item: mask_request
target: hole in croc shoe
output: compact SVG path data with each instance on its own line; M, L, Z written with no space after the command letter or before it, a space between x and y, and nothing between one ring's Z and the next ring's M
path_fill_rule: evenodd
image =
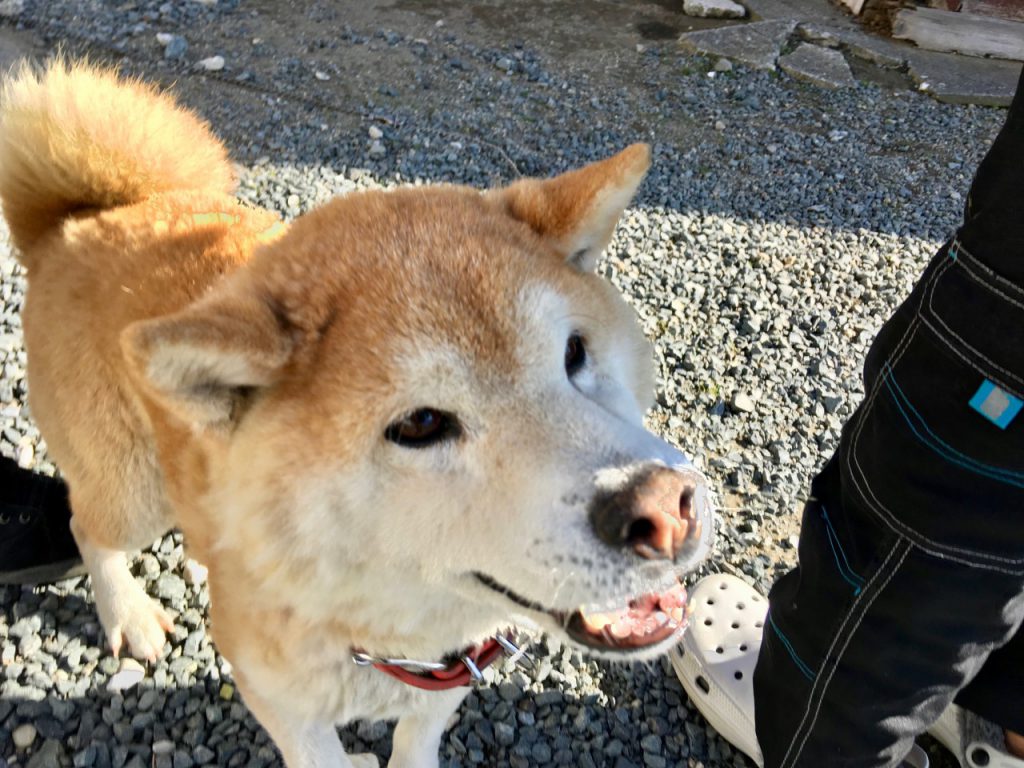
M714 605L714 600L713 598L709 598L706 600L706 604L709 605Z
M745 609L745 605L743 602L739 602L736 606L738 610L743 610Z
M763 627L763 622L759 621L757 622L755 622L755 628L759 628L759 629Z
M742 680L743 678L743 672L741 671L736 671L734 674L734 678L737 680Z
M979 766L988 766L991 760L987 750L981 747L973 749L970 756L973 763Z
M741 644L739 648L741 652L745 652L748 650L748 646L745 644Z
M716 648L716 653L719 654L724 654L724 647L720 646Z
M698 676L695 680L698 687L706 694L710 694L710 686L706 679L702 676Z
M733 622L730 626L734 629L738 629L740 626L739 622Z
M728 584L723 582L719 586L720 590L725 590L728 588Z
M707 626L711 626L713 623L712 619L708 618L707 617L704 621L704 625Z

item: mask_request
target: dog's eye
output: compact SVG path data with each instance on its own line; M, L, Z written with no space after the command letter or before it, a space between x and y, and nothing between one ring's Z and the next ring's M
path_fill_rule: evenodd
M566 372L569 377L573 376L583 367L586 362L587 357L585 345L583 338L577 333L573 333L568 339L566 345L564 359L564 363Z
M461 431L455 415L431 408L421 408L390 424L385 431L385 439L404 447L417 448L428 447L439 442L457 437Z

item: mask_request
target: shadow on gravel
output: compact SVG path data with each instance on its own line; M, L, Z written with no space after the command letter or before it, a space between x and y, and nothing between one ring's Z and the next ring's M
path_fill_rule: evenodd
M177 605L176 629L165 657L144 669L106 652L87 577L40 588L0 587L0 626L5 625L0 704L0 766L16 765L43 768L62 766L185 768L192 765L245 766L281 765L279 754L234 688L229 667L212 646L200 614L206 589L188 587ZM730 758L729 746L711 741L702 727L695 727L682 690L666 663L604 667L581 661L578 654L537 644L529 649L539 665L528 677L506 666L493 682L470 692L442 741L441 762L447 768L468 765L500 766L642 764L654 733L658 751L671 765L690 757L706 762L711 757ZM359 721L338 731L348 753L374 752L384 764L391 752L392 723ZM150 580L149 593L161 592L167 572ZM582 690L559 690L568 674ZM135 561L135 571L146 571L146 553ZM539 674L545 690L527 690ZM114 682L130 687L111 691Z
M1002 121L1003 110L941 105L920 94L866 84L835 92L800 83L782 75L738 67L716 72L713 61L680 53L674 40L647 40L643 30L683 27L686 17L664 5L588 1L571 5L533 2L512 12L500 3L395 3L377 0L344 8L313 0L285 4L265 2L208 4L206 11L188 6L189 19L176 19L174 8L133 26L111 11L106 23L125 32L123 38L90 34L71 4L25 20L32 29L57 37L69 52L110 61L128 72L170 87L211 122L239 162L300 163L345 172L364 169L380 180L418 180L487 186L527 175L549 175L608 155L637 140L653 143L656 163L638 198L641 206L809 228L824 226L941 240L955 227L973 171ZM190 41L186 57L169 57L152 41L155 30L181 32ZM204 71L196 61L216 53L227 61L222 70Z

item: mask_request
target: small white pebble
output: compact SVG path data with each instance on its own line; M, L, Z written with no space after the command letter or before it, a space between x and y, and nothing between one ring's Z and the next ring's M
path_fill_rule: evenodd
M715 130L720 131L724 131L727 127L725 122L721 120L717 120L714 125Z
M166 45L174 39L174 35L169 33L162 32L156 34L156 39L158 43L162 45Z
M325 72L318 70L314 72L315 79L322 81L327 81L331 79L331 76Z
M25 750L33 744L36 738L37 732L35 726L30 723L26 723L15 729L11 735L15 746L19 750Z
M107 690L113 692L123 691L131 688L138 684L145 676L144 668L136 661L130 658L126 658L121 660L120 666L117 672L112 675L107 685Z
M205 583L208 576L208 569L201 564L190 558L184 563L184 580L187 585L195 587Z
M225 61L223 57L219 55L200 60L197 64L197 66L208 71L219 71L225 68Z
M29 443L20 444L17 450L17 462L19 466L24 469L28 469L32 467L34 459L34 451L33 446Z
M374 140L378 140L383 138L383 132L380 128L375 125L371 125L368 130L368 134L370 139Z

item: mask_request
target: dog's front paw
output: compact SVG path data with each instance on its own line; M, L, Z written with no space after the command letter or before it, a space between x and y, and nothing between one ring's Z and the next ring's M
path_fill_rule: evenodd
M160 656L165 642L165 633L172 631L174 626L170 617L156 601L137 588L126 594L122 591L106 605L104 600L97 600L101 622L106 632L112 653L115 657L119 655L122 645L126 643L132 656L141 661L153 662Z
M363 753L349 756L353 768L379 768L379 761L376 755L372 753Z

